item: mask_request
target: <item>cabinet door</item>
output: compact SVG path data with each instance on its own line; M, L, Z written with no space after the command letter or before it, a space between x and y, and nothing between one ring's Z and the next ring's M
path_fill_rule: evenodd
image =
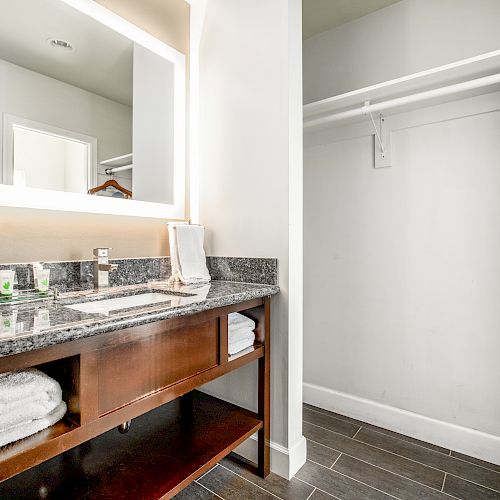
M107 413L142 397L179 382L218 365L218 323L217 318L197 324L170 330L139 340L103 349L98 355L99 416Z

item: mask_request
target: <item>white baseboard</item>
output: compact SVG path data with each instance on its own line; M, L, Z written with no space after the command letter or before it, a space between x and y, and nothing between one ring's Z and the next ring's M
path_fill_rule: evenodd
M304 464L306 460L306 439L302 436L300 440L292 447L288 449L277 443L270 442L271 454L271 471L276 474L287 479L291 479L295 474ZM257 463L257 435L253 435L236 448L234 452L253 462Z
M496 464L500 466L500 436L489 434L476 430L458 425L449 423L352 395L309 383L303 383L303 402L331 411L397 432L418 439L431 443Z

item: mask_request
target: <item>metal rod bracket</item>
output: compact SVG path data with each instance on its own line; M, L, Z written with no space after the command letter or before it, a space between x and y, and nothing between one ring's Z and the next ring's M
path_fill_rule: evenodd
M368 100L364 106L364 114L369 114L374 130L374 168L383 168L392 166L391 149L391 131L387 128L386 119L380 112L378 115L378 128L372 113L369 109L370 104Z

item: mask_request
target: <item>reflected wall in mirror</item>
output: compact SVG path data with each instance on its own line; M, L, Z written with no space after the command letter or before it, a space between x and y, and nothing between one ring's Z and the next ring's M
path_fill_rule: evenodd
M184 130L178 131L179 124L184 128L184 101L179 106L179 74L175 63L69 5L72 1L52 0L0 0L0 110L2 117L1 183L21 188L34 188L95 196L121 198L172 205L175 201L175 175L184 170L184 151L175 150L184 147Z

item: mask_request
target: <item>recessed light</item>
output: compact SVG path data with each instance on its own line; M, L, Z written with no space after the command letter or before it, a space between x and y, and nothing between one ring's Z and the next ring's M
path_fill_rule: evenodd
M73 51L74 49L73 45L68 41L62 39L56 38L49 38L47 41L50 47L56 49L66 51Z

